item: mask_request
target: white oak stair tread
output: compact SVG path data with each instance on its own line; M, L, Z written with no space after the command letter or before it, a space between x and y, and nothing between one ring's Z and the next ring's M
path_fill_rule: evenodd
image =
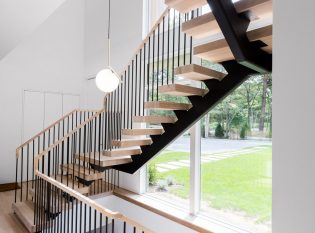
M140 148L121 148L117 149L114 149L106 151L102 151L102 154L105 156L112 157L127 156L136 155L140 155L142 152Z
M221 30L212 12L210 12L190 20L182 24L182 31L193 37L197 39L206 37L214 35L222 31ZM272 17L272 0L244 0L234 3L236 11L240 13L245 11L250 10L254 17L253 20L258 20Z
M34 204L30 201L23 201L25 202L21 202L13 203L12 206L13 210L19 219L23 224L29 232L36 232L36 227L34 224Z
M165 0L165 4L172 8L176 9L176 10L181 12L182 13L186 13L192 10L200 7L207 4L207 1L205 0L169 0Z
M80 160L83 161L88 161L92 164L102 167L109 167L117 165L125 164L133 162L130 156L112 157L106 156L100 155L102 156L96 155L94 161L94 156L91 156L90 161L89 160L89 155L85 155L83 154L81 155L75 155L75 158Z
M164 123L175 123L177 120L177 118L173 116L165 116L154 115L150 116L133 116L133 120L134 122L145 123L157 124Z
M234 57L225 39L220 39L222 40L219 40L208 43L201 45L195 47L193 53L200 58L208 60L212 62L221 62L229 60L234 59ZM272 51L272 25L270 25L247 32L248 40L253 41L260 40L266 44L268 45L266 46L261 49L269 53L273 52Z
M74 180L70 177L68 177L68 182L67 180L67 176L63 176L61 182L61 177L60 175L56 177L56 180L64 184L78 192L82 194L88 194L89 192L89 187L87 186L83 187L83 185L78 182L79 181ZM51 177L54 178L55 180L55 177Z
M190 65L183 66L181 67L177 67L175 70L175 75L182 77L186 79L201 81L206 80L212 79L216 79L221 81L226 75L226 74L207 68L199 65L194 64L190 64Z
M138 129L122 129L122 134L125 135L132 136L149 135L162 135L164 133L164 129L162 128L142 128Z
M59 176L51 176L51 178L55 179L61 183L69 187L82 194L88 194L89 192L89 187L87 186L84 187L81 183L80 185L79 182L74 180L69 176L68 177L68 186L67 184L67 177L68 176L64 175L61 182L61 175L57 175ZM29 190L29 194L31 197L35 197L35 188L30 188Z
M151 145L152 143L152 139L150 138L146 138L142 139L131 139L113 140L112 142L112 146L123 148L124 147L141 146Z
M177 84L171 84L169 85L164 85L159 87L159 90L161 94L167 94L177 96L204 96L208 91L205 89L193 87L185 85Z
M69 174L71 174L87 181L91 181L100 179L102 178L104 173L95 171L91 168L86 167L76 164L63 164L65 165L60 165L61 169ZM85 161L88 162L88 160Z
M150 109L167 110L189 110L192 106L191 104L181 103L174 102L160 101L152 101L148 102L145 102L144 107L146 109Z

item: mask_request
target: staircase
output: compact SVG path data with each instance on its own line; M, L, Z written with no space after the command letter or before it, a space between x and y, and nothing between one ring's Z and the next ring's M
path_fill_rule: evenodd
M121 223L124 229L128 225L142 232L153 232L119 213L113 213L87 198L92 195L109 192L119 187L119 172L134 173L188 129L212 108L251 75L262 73L271 72L272 34L272 25L262 23L272 16L272 5L270 0L242 0L233 4L228 1L204 0L189 1L183 0L164 0L168 7L142 43L121 75L122 82L116 90L107 97L105 109L98 111L74 110L17 148L16 182L20 184L21 189L16 191L13 209L30 232L46 231L67 226L75 232L85 232L92 229L113 227ZM202 59L214 63L221 63L220 70L202 66ZM201 14L201 7L207 4L211 6L212 12ZM88 209L83 217L81 208ZM82 217L78 224L74 221Z

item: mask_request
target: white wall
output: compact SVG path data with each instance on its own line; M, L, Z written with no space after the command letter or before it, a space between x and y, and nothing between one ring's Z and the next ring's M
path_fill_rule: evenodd
M0 3L0 60L8 53L14 48L26 37L29 35L41 24L65 1L63 0L29 0L25 1L17 0L1 0Z
M119 74L127 64L135 51L142 41L142 0L124 1L126 0L116 0L111 2L111 65ZM86 74L88 78L94 76L98 71L107 66L107 34L108 12L108 0L86 0L86 20L85 25L86 29L85 34L86 35L85 44L86 58L85 56L86 66Z
M314 183L315 173L315 160L314 137L315 128L314 119L315 95L314 60L315 48L314 44L315 38L314 28L315 14L314 15L315 3L313 0L296 1L292 0L276 0L274 2L273 67L273 233L315 233L315 187Z
M157 233L192 233L196 232L191 229L177 223L159 215L138 206L119 198L113 195L105 197L95 200L96 202L113 211L117 211L141 224ZM132 229L127 229L127 232L131 232ZM115 229L120 226L115 225Z
M15 148L21 143L22 113L22 96L23 90L28 89L66 93L71 93L80 94L83 88L84 60L84 0L67 0L55 13L30 36L15 48L13 51L0 61L0 96L1 115L0 128L0 152L1 160L6 162L0 163L0 183L13 182L15 178Z

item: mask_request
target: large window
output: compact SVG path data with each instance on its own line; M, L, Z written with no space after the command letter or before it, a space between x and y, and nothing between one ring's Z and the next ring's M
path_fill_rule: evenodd
M271 83L271 75L255 76L251 77L205 116L202 121L202 130L201 181L201 213L219 218L230 224L238 226L252 232L263 233L271 232L271 209L272 191L271 162L272 158L271 141L271 106L272 102ZM204 63L205 67L212 65Z
M195 147L201 147L200 151L190 148L191 139L196 136L187 132L150 162L148 172L149 182L148 191L156 196L190 208L192 212L209 218L216 219L229 226L255 233L271 233L271 196L272 192L271 185L272 181L271 166L272 153L271 130L272 107L271 75L251 77L200 120L200 132L198 136L201 143L193 145ZM203 62L203 65L222 71L221 66ZM198 204L192 202L191 193L200 197ZM191 183L191 176L199 178L199 184ZM200 159L190 160L198 155Z

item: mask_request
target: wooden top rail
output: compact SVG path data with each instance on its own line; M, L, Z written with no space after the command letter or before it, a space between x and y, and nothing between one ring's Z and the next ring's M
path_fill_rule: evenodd
M34 140L41 135L48 131L56 125L61 122L65 119L70 116L76 112L92 112L96 113L99 111L97 110L88 110L78 109L74 109L74 110L65 115L61 118L50 125L25 142L17 147L16 152L17 159L19 156L19 152L21 149L22 148Z
M64 141L70 136L82 128L86 125L91 121L101 114L102 112L106 112L104 111L106 110L102 109L79 125L74 129L65 135L53 144L48 147L40 153L34 158L39 159L49 152L52 149Z

